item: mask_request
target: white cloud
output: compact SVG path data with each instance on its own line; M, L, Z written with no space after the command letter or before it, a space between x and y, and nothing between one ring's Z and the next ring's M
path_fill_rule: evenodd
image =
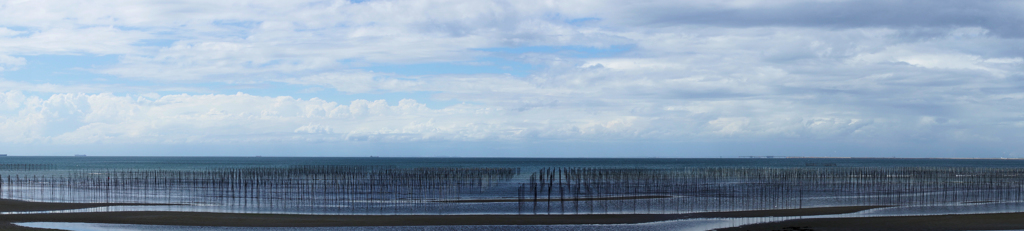
M412 80L396 79L386 74L378 74L371 72L345 72L341 73L335 72L330 73L323 73L305 77L285 79L281 82L292 84L307 85L319 85L332 87L338 91L352 93L361 93L377 91L406 91L415 90L418 85L423 84L418 81Z
M749 118L744 118L729 117L725 118L719 118L708 122L709 126L711 126L713 130L713 133L724 135L737 135L746 132L745 128L750 122Z
M303 137L302 139L325 140L413 140L436 139L451 140L518 139L527 138L524 132L530 130L551 136L574 135L542 130L580 127L575 135L587 135L593 133L608 135L629 127L634 119L612 115L590 116L582 114L573 119L563 119L565 123L548 124L551 119L538 112L513 112L502 109L464 105L438 110L430 109L414 100L402 100L394 106L383 100L372 101L356 100L347 105L316 99L304 100L287 97L261 97L244 94L218 95L117 96L109 94L57 94L45 99L13 92L4 93L3 102L4 108L3 126L4 142L36 142L66 144L92 143L184 143L285 141L297 138L295 133L320 134L316 137Z
M9 71L16 70L20 67L26 64L26 60L24 58L18 57L14 57L6 55L0 54L0 71Z
M909 1L660 1L626 4L615 1L395 1L173 1L11 2L0 7L0 96L2 143L166 143L469 140L724 140L749 138L893 142L905 140L1013 140L1020 133L1006 128L1024 121L1020 77L1024 70L1019 10L999 2L921 4ZM115 81L91 81L75 74L39 79L11 74L34 65L36 55L117 55L117 64L82 69ZM515 75L498 72L455 74L436 73L422 74L388 71L387 65L438 64L520 65ZM381 93L419 98L394 102L372 99L338 103L311 97L326 91L363 96ZM242 84L270 86L246 93L224 95ZM428 99L466 103L432 109L421 103Z
M9 54L26 55L59 54L66 55L89 54L101 55L116 54L132 54L143 52L144 48L136 47L132 44L144 39L153 38L150 34L140 31L126 30L110 27L88 27L72 28L58 27L56 28L47 28L40 31L26 32L18 32L29 35L13 37L0 37L0 52Z
M912 55L896 58L898 61L921 67L939 69L954 69L977 70L988 72L995 76L1001 77L1005 77L1010 71L1003 70L996 67L991 67L992 64L1017 64L1024 63L1020 57L1012 58L999 58L983 59L977 56L971 55L939 54L925 54L921 55Z
M316 133L322 133L327 134L332 133L332 128L331 130L330 126L326 126L318 124L314 124L310 123L312 124L301 126L293 131L297 133L302 132L315 134Z
M117 144L132 143L235 143L307 141L415 141L420 140L487 141L591 139L654 139L703 138L746 136L769 137L774 135L820 137L858 137L867 124L860 119L838 118L811 118L793 121L794 116L778 115L754 119L745 117L708 117L712 115L742 115L749 111L772 110L768 108L737 107L736 111L722 110L721 105L713 103L698 103L704 107L719 105L707 111L653 113L645 115L623 111L557 107L538 107L527 110L512 110L503 107L458 105L442 109L431 109L414 100L406 99L395 104L384 101L355 100L346 105L314 98L305 100L288 97L262 97L239 93L232 95L174 95L118 96L106 93L96 94L56 94L48 98L28 96L11 90L0 97L4 106L0 119L3 142L16 143L86 144L95 143Z
M4 27L0 27L0 37L10 37L18 35L24 33L24 32L17 31Z

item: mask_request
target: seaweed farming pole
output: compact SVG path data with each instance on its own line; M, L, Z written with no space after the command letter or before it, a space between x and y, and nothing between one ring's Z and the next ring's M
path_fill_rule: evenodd
M574 179L575 184L573 192L574 208L575 214L579 215L579 209L580 205L579 202L579 198L581 193L580 189L582 185L580 180L581 176L581 170L577 169L573 169L572 175Z
M824 168L692 167L672 169L645 169L550 167L531 173L529 181L496 187L499 191L487 191L492 185L513 179L521 170L514 168L411 168L309 165L305 166L182 170L110 169L104 171L88 170L68 171L53 175L21 174L0 171L0 197L6 198L71 202L151 202L211 204L238 211L261 209L309 213L346 211L355 214L397 214L409 211L436 211L440 214L465 212L466 204L456 201L483 195L509 198L512 188L516 189L517 214L536 213L545 199L547 214L556 213L655 213L710 211L785 208L801 208L825 204L848 205L935 205L949 203L987 201L1009 202L1024 200L1024 168L848 167ZM553 208L553 201L561 207Z
M517 188L517 214L522 215L523 197L524 191L523 193L524 188L524 184L521 183Z
M531 193L532 192L533 196L533 200L532 206L533 214L536 215L537 213L538 196L538 192L537 181L536 182L537 177L537 173L532 173L529 180L530 188Z
M564 186L563 182L564 172L564 168L558 168L557 171L558 176L559 194L559 201L561 215L565 213L565 203Z

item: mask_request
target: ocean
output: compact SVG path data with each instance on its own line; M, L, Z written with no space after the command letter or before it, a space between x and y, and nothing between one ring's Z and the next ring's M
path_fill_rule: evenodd
M948 210L980 212L1016 211L1024 197L1024 160L1006 159L804 158L616 158L451 158L249 157L34 157L0 156L0 198L43 202L146 203L159 205L112 206L55 212L114 211L174 211L252 213L392 215L405 214L661 214L822 207L831 206L892 205L896 207L872 213L930 214Z

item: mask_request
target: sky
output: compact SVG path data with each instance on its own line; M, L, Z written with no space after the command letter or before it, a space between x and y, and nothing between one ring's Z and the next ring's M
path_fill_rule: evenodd
M697 157L778 156L932 157L1024 158L1024 46L1024 1L861 0L555 1L440 1L436 0L290 1L0 0L0 153L18 155L361 156L554 157Z

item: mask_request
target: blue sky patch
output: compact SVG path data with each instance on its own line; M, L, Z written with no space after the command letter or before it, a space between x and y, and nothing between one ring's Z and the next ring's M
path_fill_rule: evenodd
M487 48L478 50L495 53L497 55L537 53L548 54L555 54L563 56L579 58L593 58L608 57L620 54L635 48L633 45L615 45L604 48L583 46L537 46L515 47Z
M410 76L455 74L456 75L489 74L509 74L515 76L526 76L536 68L532 65L521 62L498 58L489 58L478 59L473 62L451 63L429 63L394 65L374 65L363 69L375 72L384 73L391 73Z
M35 56L23 56L27 63L16 71L0 72L3 77L12 80L22 81L32 83L43 83L62 84L85 83L93 82L98 79L112 80L117 77L92 72L95 70L106 68L118 63L118 56L114 55L105 55L101 56L91 55L39 55Z
M178 41L179 40L169 39L146 39L144 40L140 40L136 45L142 46L163 47L169 47L173 45L173 43Z

